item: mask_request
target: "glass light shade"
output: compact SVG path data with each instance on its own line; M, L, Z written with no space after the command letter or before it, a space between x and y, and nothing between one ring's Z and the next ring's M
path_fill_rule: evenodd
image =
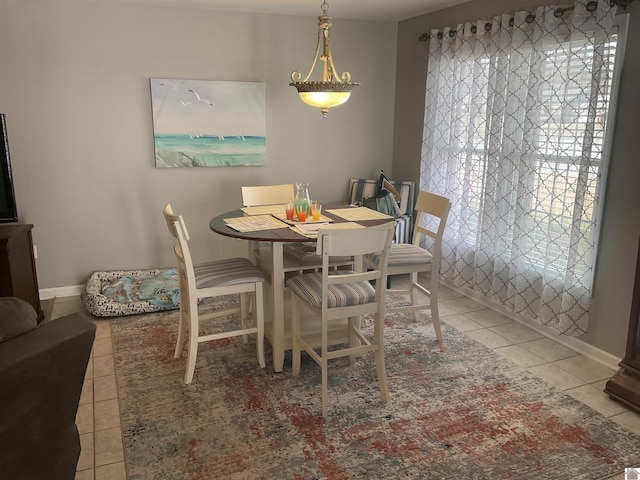
M320 108L323 118L327 116L329 108L343 104L348 100L352 89L360 84L356 82L351 82L351 75L347 72L340 74L335 67L329 44L329 35L331 24L331 17L327 14L328 6L326 0L321 4L322 14L318 18L318 39L314 59L307 75L303 78L299 70L294 70L291 75L291 81L289 85L294 87L298 90L299 96L306 104ZM316 66L318 59L323 63L321 81L309 81Z
M344 103L349 99L351 92L349 91L310 91L308 92L299 92L300 98L306 103L314 107L327 108L335 107Z

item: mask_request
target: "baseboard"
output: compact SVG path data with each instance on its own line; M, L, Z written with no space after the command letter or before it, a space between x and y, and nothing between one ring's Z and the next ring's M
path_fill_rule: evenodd
M604 365L614 370L618 370L621 359L605 351L587 343L576 337L567 336L558 334L556 330L539 324L533 320L516 315L485 299L485 298L473 291L462 287L458 287L441 280L446 287L474 300L491 309L529 328L554 341L572 350Z
M76 285L78 286L56 287L58 288L40 289L39 291L40 299L45 300L55 298L75 296L80 296L83 286L84 285Z

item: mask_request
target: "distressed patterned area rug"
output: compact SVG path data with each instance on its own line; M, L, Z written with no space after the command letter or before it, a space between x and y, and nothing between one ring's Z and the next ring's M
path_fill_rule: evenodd
M274 374L268 356L266 369L258 368L253 340L246 346L238 339L201 344L193 384L183 385L185 358L174 360L172 355L177 331L177 312L163 312L112 320L112 332L128 478L173 480L238 479L342 479L354 478L487 479L604 479L640 463L640 438L570 397L558 392L455 329L443 325L445 347L438 348L431 323L417 324L403 314L388 317L385 333L390 402L381 405L373 360L366 356L350 367L345 359L332 361L329 374L330 389L329 418L321 419L319 368L304 355L300 377L291 378L289 357L281 374Z

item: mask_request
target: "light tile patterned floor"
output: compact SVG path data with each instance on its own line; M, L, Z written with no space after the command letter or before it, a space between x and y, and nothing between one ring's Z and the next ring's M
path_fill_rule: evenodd
M96 319L96 337L88 366L76 420L80 436L82 450L77 468L76 480L126 480L123 446L111 339L110 321L106 319ZM70 313L85 310L79 297L56 298L50 318L55 319Z
M604 384L616 371L575 352L447 288L441 288L440 293L440 308L442 321L454 327L551 384L637 434L640 434L640 415L612 400L603 392ZM126 480L126 474L111 340L110 321L106 319L96 319L97 333L77 416L77 423L81 437L82 450L75 480ZM84 309L79 297L56 298L51 316L55 318ZM624 473L611 477L615 480L624 480Z

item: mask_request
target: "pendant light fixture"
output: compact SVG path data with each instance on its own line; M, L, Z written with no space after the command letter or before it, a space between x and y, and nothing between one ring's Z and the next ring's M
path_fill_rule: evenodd
M299 70L292 71L290 86L294 86L297 90L301 99L309 105L320 108L324 118L327 114L329 109L347 102L353 88L360 83L351 82L351 75L347 72L339 73L335 67L331 52L329 39L330 35L331 18L327 13L329 7L326 0L321 5L322 14L318 18L318 36L314 59L310 69L306 76L301 80L302 76ZM319 57L322 62L322 81L309 81ZM322 53L320 53L322 45Z

